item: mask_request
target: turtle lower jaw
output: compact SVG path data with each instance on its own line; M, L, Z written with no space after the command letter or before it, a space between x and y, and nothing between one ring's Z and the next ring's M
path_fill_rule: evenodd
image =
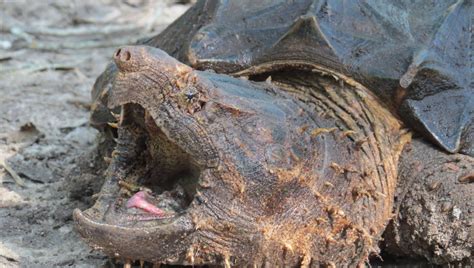
M191 215L193 205L190 205L182 211L174 211L166 210L158 205L156 207L166 212L165 216L158 215L136 208L127 208L125 203L133 197L123 197L116 180L112 177L106 181L96 202L92 207L84 211L75 208L73 215L76 230L91 247L109 256L123 261L128 260L141 260L153 263L186 264L187 262L185 249L191 244L195 230Z
M191 205L181 211L170 211L156 204L156 208L163 210L166 215L156 215L138 208L127 208L127 201L134 198L122 195L123 191L113 175L106 181L96 202L92 207L84 211L75 208L73 214L76 230L89 245L111 257L123 260L142 260L155 263L181 264L186 263L183 249L190 245L192 236L195 231L191 216ZM151 205L154 200L150 200ZM159 194L156 198L160 198Z
M77 208L73 214L74 219L76 223L76 229L89 245L111 257L126 260L142 260L154 263L167 263L172 264L185 262L184 252L180 251L191 243L191 235L193 231L193 225L189 214L184 214L176 217L166 223L156 224L152 227L138 226L122 226L103 222L92 217L91 212L87 211L82 212Z
M154 263L167 263L172 264L185 262L182 249L191 243L191 238L194 231L194 226L188 210L178 213L168 213L166 217L162 217L143 211L137 211L122 206L123 199L120 195L120 190L114 180L110 177L105 184L97 201L94 206L84 211L75 208L73 214L76 230L91 247L102 252L111 257L123 260L142 260Z

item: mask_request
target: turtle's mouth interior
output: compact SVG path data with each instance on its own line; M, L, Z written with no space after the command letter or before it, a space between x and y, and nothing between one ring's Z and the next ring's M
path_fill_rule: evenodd
M185 212L190 205L195 196L201 170L192 157L170 139L156 124L154 120L146 110L137 104L126 104L121 107L122 110L115 139L117 143L111 162L112 177L120 187L113 204L105 216L105 222L123 225L140 222L159 221L165 221L173 218Z

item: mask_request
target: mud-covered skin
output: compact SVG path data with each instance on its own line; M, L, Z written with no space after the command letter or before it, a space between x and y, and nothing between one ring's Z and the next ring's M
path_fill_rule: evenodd
M397 199L394 220L389 225L384 235L384 246L386 251L396 256L418 256L423 257L436 264L459 263L463 259L465 266L474 263L474 158L460 154L451 155L443 153L424 141L415 138L404 150L400 159L399 168L399 180L397 188Z
M369 91L335 83L333 78L304 73L289 80L276 74L274 84L263 82L258 83L207 72L194 71L157 49L140 46L121 48L114 57L119 70L109 97L109 108L136 103L144 109L144 123L151 118L171 143L175 144L190 156L190 161L201 169L195 196L186 211L170 219L147 221L128 220L127 215L114 212L110 205L120 203L118 179L127 180L138 168L141 151L137 144L140 126L127 131L127 107L118 131L118 146L110 167L107 180L94 207L84 212L75 211L78 230L89 243L110 255L125 259L139 259L157 263L243 265L259 264L313 266L339 264L355 265L365 263L370 252L376 252L376 244L391 216L397 176L397 164L400 153L409 136L401 126ZM173 153L156 153L151 159L172 157ZM192 100L188 99L189 92L193 92ZM155 165L159 171L162 164Z

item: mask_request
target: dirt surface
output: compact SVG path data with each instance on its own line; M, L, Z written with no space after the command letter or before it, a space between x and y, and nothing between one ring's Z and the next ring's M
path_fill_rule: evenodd
M46 0L42 1L0 0L0 267L99 267L106 262L106 257L90 249L73 230L71 211L77 207L84 209L89 201L81 196L90 196L100 182L100 174L94 174L95 167L91 158L97 142L97 131L88 125L90 102L90 90L96 78L103 70L117 45L133 43L140 38L154 35L184 12L190 5L167 1L126 0L120 1L95 0L81 1ZM82 163L91 163L89 167L78 167ZM15 174L20 177L15 180Z

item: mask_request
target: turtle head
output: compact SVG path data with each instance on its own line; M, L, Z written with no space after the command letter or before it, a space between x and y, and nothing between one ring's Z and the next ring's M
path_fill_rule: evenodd
M315 243L310 234L319 234L314 224L309 224L324 213L313 186L326 161L324 156L327 140L308 131L315 124L298 102L282 93L266 82L254 82L208 72L196 71L172 58L159 49L142 46L121 47L113 56L117 69L108 98L108 109L118 109L116 127L116 145L104 185L94 206L83 212L76 210L74 216L79 233L93 246L114 257L172 264L228 264L261 263L268 258L284 255L288 261L301 262L300 258Z

